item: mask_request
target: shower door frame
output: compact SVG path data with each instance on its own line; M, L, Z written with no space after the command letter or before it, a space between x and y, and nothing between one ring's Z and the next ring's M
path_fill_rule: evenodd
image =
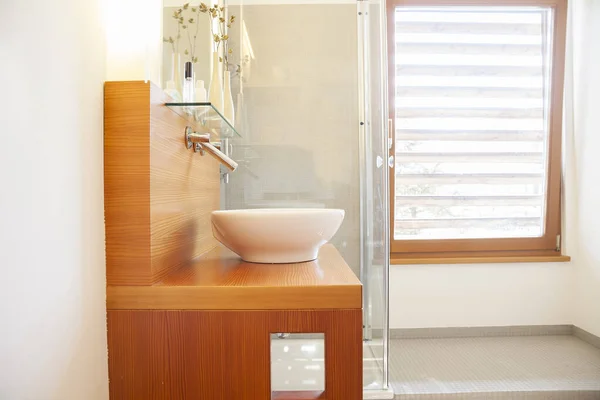
M364 398L382 399L394 397L389 385L389 267L390 263L389 208L389 176L392 165L388 166L388 156L390 136L388 121L387 68L387 55L386 4L385 0L357 0L358 92L359 168L360 196L360 279L363 284L363 340L369 342L372 338L372 298L373 288L370 283L370 276L373 272L373 241L375 240L373 227L374 221L374 197L372 178L374 173L381 173L381 194L380 198L383 217L382 240L383 246L383 277L382 342L383 347L382 374L382 390L365 390ZM372 40L368 13L372 5L379 6L379 36L378 41L379 49L371 49ZM371 90L371 63L373 54L380 57L379 61L381 81L377 84L381 85L378 98L374 99ZM380 148L373 148L373 133L371 120L379 119L380 133ZM381 105L378 115L374 114L375 107L371 106L373 101L379 101Z

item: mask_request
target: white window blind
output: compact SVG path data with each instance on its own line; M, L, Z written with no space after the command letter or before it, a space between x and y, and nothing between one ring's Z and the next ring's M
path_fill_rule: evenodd
M528 7L399 7L395 9L395 95L394 100L396 145L394 240L539 237L544 234L549 127L549 103L551 62L552 12L550 8Z

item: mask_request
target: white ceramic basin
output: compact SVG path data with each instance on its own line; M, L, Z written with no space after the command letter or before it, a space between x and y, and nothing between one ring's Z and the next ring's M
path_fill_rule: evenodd
M295 263L317 259L319 248L332 238L342 223L345 214L344 210L336 209L252 209L250 210L236 210L212 211L212 228L214 237L227 247L236 253L245 261L259 263Z

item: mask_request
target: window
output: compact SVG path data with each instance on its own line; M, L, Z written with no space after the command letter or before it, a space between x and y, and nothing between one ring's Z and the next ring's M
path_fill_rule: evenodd
M566 0L463 1L437 0L392 0L388 5L388 22L390 123L394 138L391 151L395 158L395 171L391 178L392 259L412 258L520 255L540 256L559 255L560 237L561 122L566 20Z

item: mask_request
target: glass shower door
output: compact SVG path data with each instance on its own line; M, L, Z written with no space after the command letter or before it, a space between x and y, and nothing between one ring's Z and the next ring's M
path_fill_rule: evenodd
M346 1L327 2L276 1L228 2L229 12L238 18L230 33L234 54L231 59L233 97L236 101L236 126L243 138L228 139L231 155L241 167L224 179L222 197L223 209L269 208L341 208L347 212L341 228L331 241L364 285L364 385L366 398L372 398L385 389L387 384L387 225L387 180L386 139L381 76L381 47L379 5L374 3ZM315 339L288 337L280 340L297 341Z
M364 382L365 394L369 391L373 398L391 398L392 393L388 389L388 285L389 263L389 208L388 181L390 162L393 166L393 160L388 159L387 102L385 43L385 2L375 0L357 2L359 97L359 132L361 175L361 279L363 286L364 306L363 310L364 332Z

